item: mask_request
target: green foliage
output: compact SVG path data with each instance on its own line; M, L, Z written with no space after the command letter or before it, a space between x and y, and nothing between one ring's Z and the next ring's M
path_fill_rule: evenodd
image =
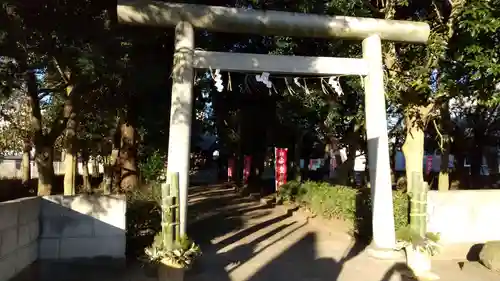
M65 80L60 70L69 75L70 83L78 89L71 96L79 125L78 136L91 155L107 156L114 141L110 132L116 128L117 120L136 115L138 121L133 123L139 135L141 150L156 151L140 163L141 173L146 184L162 181L163 162L159 151L166 151L170 98L171 80L166 78L171 72L173 35L164 29L128 27L115 24L116 1L48 1L43 5L25 5L17 1L7 0L0 8L0 81L0 95L25 98L25 71L34 69L39 76L38 95L32 102L41 105L43 132L57 137L63 134L65 120L63 108L67 97ZM454 97L471 97L478 100L486 113L481 113L482 127L472 113L466 114L470 122L459 131L442 133L454 134L453 138L468 138L475 147L485 146L484 139L496 143L499 127L492 107L500 104L500 92L492 89L500 78L500 11L500 0L440 1L364 1L360 0L318 1L284 1L244 0L240 1L202 2L209 5L213 4L311 13L425 21L432 27L429 45L384 43L384 59L389 112L399 115L419 112L413 109L434 103L436 107ZM193 138L215 124L225 154L244 151L256 155L272 144L290 148L299 142L302 146L302 154L311 154L312 147L335 143L363 149L365 145L363 96L359 77L340 77L344 95L339 96L320 79L299 79L300 87L290 79L287 86L282 78L273 79L273 93L254 87L246 93L240 93L247 85L246 76L224 73L224 79L231 79L232 88L213 95L213 80L207 75L197 75L195 112L207 112L205 106L211 103L213 116L203 117L193 114ZM360 57L360 43L337 38L332 40L275 36L206 33L201 37L196 46L208 49L249 53L269 53L287 55ZM16 122L0 131L0 146L6 150L20 150L29 137L33 143L30 112L26 111L24 122ZM304 197L304 202L316 202L316 195L294 193L302 188L298 185L280 196L286 201ZM314 205L314 209L337 217L339 210L354 208L346 203L334 206ZM474 128L474 134L464 136L469 128ZM346 188L339 188L338 193L347 193ZM342 196L326 193L322 196ZM396 194L395 200L404 200ZM254 136L267 135L263 139Z
M184 268L189 268L192 264L195 259L199 257L202 253L200 247L196 243L192 241L186 236L181 237L178 241L175 242L173 249L167 249L164 243L163 238L163 233L161 232L155 236L153 244L149 247L145 249L145 253L149 261L154 263L158 263L166 260L170 262L180 266Z
M130 191L130 192L127 197L131 202L139 201L154 202L158 204L158 208L161 204L161 183L153 182L149 183L151 184L145 186L141 188Z
M420 235L413 229L409 225L401 228L396 231L396 237L398 241L398 248L402 249L403 248L411 246L415 250L422 252L426 252L432 256L438 253L440 246L438 242L440 238L439 234L429 232L423 237Z
M296 181L290 181L280 187L277 194L277 199L278 203L284 203L293 202L297 199L298 193L302 190L301 188L302 184L300 182Z
M292 181L280 187L278 194L278 200L282 202L293 202L305 207L314 213L329 219L334 218L352 222L354 227L353 231L355 235L367 238L371 235L371 197L370 190L366 188L360 189L356 189L346 186L333 185L323 182L316 182L308 181L302 184L295 181ZM408 199L407 195L400 191L393 192L394 215L396 231L408 225Z
M450 85L458 90L462 96L475 97L491 106L497 105L500 100L498 91L493 90L500 77L500 47L498 43L500 39L500 35L498 31L500 28L500 1L476 0L466 2L462 13L459 14L452 47L449 52L453 62L452 67L447 67L446 70L451 78ZM452 83L461 78L464 82L457 85Z
M154 184L146 188L132 190L127 196L127 215L126 213L127 223L126 233L127 239L127 255L131 256L135 258L144 254L144 249L149 246L152 242L155 234L161 230L161 210L160 206L161 198L160 186Z
M143 162L139 163L139 167L141 172L141 176L143 180L147 183L160 182L165 180L165 175L164 170L165 164L165 156L156 150L149 155L145 158Z

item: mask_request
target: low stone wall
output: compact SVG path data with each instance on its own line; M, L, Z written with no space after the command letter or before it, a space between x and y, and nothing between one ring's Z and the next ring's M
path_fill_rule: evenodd
M61 259L102 257L125 258L125 237L126 223L125 219L126 209L126 197L121 195L82 195L70 196L54 195L43 198L41 206L39 252L39 259Z
M500 225L497 221L496 217L500 214L500 190L458 190L444 192L430 191L428 195L428 231L440 233L442 244L463 243L482 243L492 240L500 240Z
M39 217L40 211L40 198L24 198L0 203L0 280L8 280L17 274L33 262L38 258Z

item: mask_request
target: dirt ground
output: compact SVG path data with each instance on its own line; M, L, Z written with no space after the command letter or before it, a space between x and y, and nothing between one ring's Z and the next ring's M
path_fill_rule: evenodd
M365 280L382 281L411 280L411 272L404 264L404 259L397 261L388 261L378 260L370 257L365 245L355 241L347 234L348 226L342 221L328 221L318 218L311 218L300 212L291 213L286 209L267 205L249 198L241 198L235 191L225 188L220 188L196 193L191 196L192 213L204 214L189 227L190 234L201 243L204 254L193 269L188 273L187 280L194 281L210 280L231 281L305 280L312 281L328 280L349 281ZM500 276L490 272L479 265L467 263L461 269L457 261L433 261L434 272L443 280L456 281L476 280L481 281L499 280Z

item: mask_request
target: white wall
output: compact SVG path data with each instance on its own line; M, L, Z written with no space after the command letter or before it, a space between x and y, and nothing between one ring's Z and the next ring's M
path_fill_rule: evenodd
M126 202L125 195L80 195L72 196L54 195L44 197L41 206L40 229L41 227L39 254L40 259L53 259L86 258L105 256L116 258L125 258Z
M39 217L40 211L40 199L35 197L33 198L26 198L4 202L0 203L0 280L7 280L16 275L38 258Z
M80 195L72 196L54 195L55 196L25 198L0 203L0 281L6 281L18 274L25 268L38 259L59 259L104 257L125 258L126 197L122 195Z
M440 233L440 242L443 246L443 248L436 258L441 259L466 259L468 254L477 255L474 251L475 245L480 245L488 241L495 240L500 240L500 225L497 218L500 213L500 190L451 190L445 192L429 191L428 195L427 220L427 224L428 232Z
M463 243L465 242L478 243L494 240L500 240L500 224L497 219L500 209L500 190L451 190L445 192L429 191L428 196L428 205L427 209L428 217L428 231L440 233L442 243Z

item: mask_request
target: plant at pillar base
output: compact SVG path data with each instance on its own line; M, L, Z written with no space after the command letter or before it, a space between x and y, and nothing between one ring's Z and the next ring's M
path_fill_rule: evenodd
M430 257L438 253L440 249L439 240L439 234L429 232L422 235L409 226L399 230L396 234L397 240L397 250L404 250L406 254L406 261L409 268L411 268L415 276L423 278L427 280L436 280L440 278L431 271L431 262Z
M149 261L156 264L163 264L167 263L170 265L176 266L183 269L187 269L191 266L195 259L201 255L200 247L186 236L180 238L171 245L164 244L164 234L160 232L155 236L153 244L149 247L145 249L145 253Z
M146 256L149 262L158 265L158 275L159 281L183 281L184 277L184 271L190 267L195 259L202 254L198 245L185 236L180 236L179 203L178 173L170 173L169 178L170 184L162 184L162 198L161 202L162 214L162 231L156 235L153 244L149 247L145 249Z
M439 234L429 232L422 236L418 233L408 226L403 228L398 231L396 235L398 240L398 249L404 249L411 248L411 250L420 252L428 255L433 256L438 253L440 249L439 238Z
M431 262L430 257L438 253L440 246L438 243L439 239L439 234L427 232L427 197L428 185L424 182L415 182L413 186L414 187L410 195L410 225L400 229L396 232L397 244L399 250L405 250L408 267L412 269L415 276L428 280L436 280L440 278L437 275L431 272ZM415 175L414 179L419 179Z

